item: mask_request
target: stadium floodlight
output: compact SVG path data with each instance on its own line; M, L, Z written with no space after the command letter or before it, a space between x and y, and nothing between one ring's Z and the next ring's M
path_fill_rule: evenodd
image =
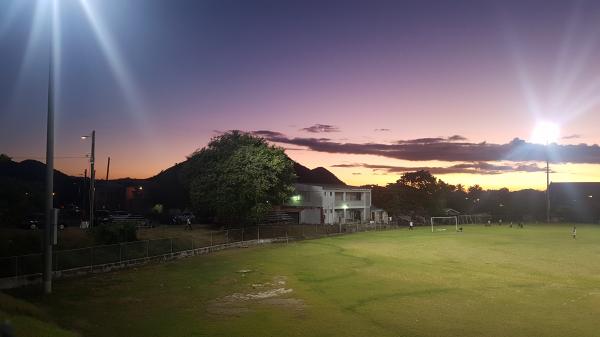
M545 154L546 160L546 220L549 224L550 220L550 193L549 189L550 185L550 178L549 155L549 144L557 141L560 135L560 129L559 125L553 122L543 121L538 123L534 129L532 136L532 142L537 143L545 144L546 148Z
M558 124L553 122L547 121L542 121L537 124L533 131L531 139L532 143L545 144L549 144L558 140L560 135L560 128Z

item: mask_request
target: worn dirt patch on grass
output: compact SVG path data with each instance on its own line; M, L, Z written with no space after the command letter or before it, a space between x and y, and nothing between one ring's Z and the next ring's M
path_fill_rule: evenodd
M211 314L237 316L252 311L252 307L263 305L287 309L298 310L303 310L305 306L304 301L300 299L283 297L292 293L293 289L285 287L286 283L286 278L282 276L276 276L269 282L252 284L252 288L259 291L244 293L235 293L210 301L207 307L207 312Z

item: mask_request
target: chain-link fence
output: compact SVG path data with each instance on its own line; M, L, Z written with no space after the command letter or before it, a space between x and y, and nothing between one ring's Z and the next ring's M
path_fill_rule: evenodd
M166 256L182 252L193 252L197 249L211 247L221 247L228 244L250 241L259 243L267 239L283 238L294 240L316 238L326 236L368 231L378 231L398 228L398 225L366 224L325 225L320 224L318 225L265 225L218 231L208 231L204 234L193 238L170 238L139 241L66 250L58 250L53 253L53 271L65 271L89 268L90 272L96 267ZM0 278L11 278L32 275L41 274L43 270L43 253L7 257L0 257Z

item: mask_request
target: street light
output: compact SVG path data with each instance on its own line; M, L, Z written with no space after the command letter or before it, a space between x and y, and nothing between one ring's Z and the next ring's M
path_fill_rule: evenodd
M88 135L81 136L82 141L91 137L91 143L90 166L90 188L89 193L90 197L89 212L89 228L93 228L94 222L94 208L95 186L95 168L94 170L95 162L95 130L92 130L92 134Z
M45 210L46 220L44 234L44 255L43 284L43 290L46 295L52 293L52 268L53 246L54 193L54 82L54 53L56 52L54 43L55 33L55 17L57 9L57 4L52 1L52 12L50 15L50 30L51 34L49 44L49 63L47 93L47 128L46 151L46 173Z
M551 122L545 121L539 123L535 128L532 137L532 141L538 143L545 143L546 169L546 219L547 223L550 223L550 186L549 147L550 143L555 142L558 140L560 133L560 128L558 124Z

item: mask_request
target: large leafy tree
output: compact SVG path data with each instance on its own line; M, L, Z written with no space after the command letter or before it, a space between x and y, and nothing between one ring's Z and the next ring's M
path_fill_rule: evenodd
M211 214L217 217L218 221L240 224L253 223L261 220L273 205L282 204L293 192L293 183L296 178L294 172L293 163L287 156L282 148L270 145L262 138L238 131L231 131L212 139L206 147L192 154L187 163L186 174L190 190L190 197L192 205L197 211Z

